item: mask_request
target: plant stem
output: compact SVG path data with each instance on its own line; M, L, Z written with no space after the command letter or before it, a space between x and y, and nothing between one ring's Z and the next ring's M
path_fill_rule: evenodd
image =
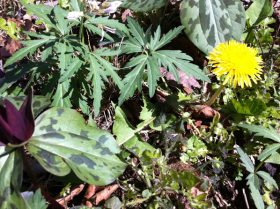
M81 22L81 24L79 30L79 39L83 44L84 42L84 17L82 17Z
M205 104L205 105L210 106L212 105L219 96L223 90L224 89L224 85L221 85L219 88L212 96Z

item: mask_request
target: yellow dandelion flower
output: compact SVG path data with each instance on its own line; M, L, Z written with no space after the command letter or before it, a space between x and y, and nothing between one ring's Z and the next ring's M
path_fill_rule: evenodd
M229 42L223 43L218 44L213 50L213 51L209 53L208 60L209 58L209 63L213 68L213 72L217 77L219 79L224 78L223 85L229 84L235 88L237 85L242 87L247 86L251 87L252 85L251 79L255 84L259 80L262 73L262 57L258 56L258 52L256 49L249 47L246 44L231 40Z

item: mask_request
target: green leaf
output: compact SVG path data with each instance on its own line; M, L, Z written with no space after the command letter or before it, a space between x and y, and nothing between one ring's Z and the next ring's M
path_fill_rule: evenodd
M247 99L238 101L234 99L231 100L231 101L234 108L237 113L247 115L258 115L264 111L265 109L266 111L266 105L262 100L258 99Z
M141 139L138 135L137 133L141 130L147 125L149 125L147 123L143 125L138 126L136 130L134 130L128 122L126 117L124 113L120 107L116 107L115 112L114 123L113 128L113 132L116 136L117 144L122 145L128 150L136 155L136 156L141 157L145 151L149 151L153 153L155 152L155 148L154 148L149 144L146 142L141 141ZM151 122L151 119L148 119L147 122Z
M145 34L142 28L137 21L136 21L130 17L127 19L128 23L129 30L131 34L140 45L145 46L146 42L147 44L147 38L146 40Z
M70 64L66 67L66 71L64 72L63 73L59 79L59 82L62 83L69 79L73 76L74 76L77 71L79 70L83 63L82 60L81 61L78 57L74 57L76 58L72 59Z
M272 153L271 154L265 161L267 163L271 163L280 165L280 154L276 151L275 151Z
M269 157L270 156L277 152L278 149L280 149L280 145L279 143L275 144L277 143L273 144L266 146L266 147L258 157L258 159L262 161Z
M57 22L57 29L60 31L61 35L64 35L68 33L69 32L68 25L68 20L66 19L67 15L67 12L63 9L60 7L56 6L55 8L54 6L54 10L55 18Z
M80 3L82 3L78 0L70 0L70 4L74 11L81 11L81 7Z
M25 47L21 49L14 53L12 57L9 58L6 62L4 66L5 67L14 63L20 60L26 56L30 53L33 52L41 46L45 44L46 44L52 40L50 39L41 39L39 40L26 41L22 43L26 46Z
M164 67L168 69L174 76L177 81L179 81L178 73L176 68L178 68L183 71L189 76L192 76L197 79L209 82L211 82L209 78L201 71L198 66L191 63L189 62L193 59L191 57L185 54L178 50L159 50L153 53L153 54Z
M44 198L41 193L41 191L39 188L28 200L27 198L27 203L30 208L31 209L47 209L48 205L48 204Z
M179 35L184 28L184 26L180 26L180 27L175 28L172 30L171 30L167 33L163 35L159 41L156 41L159 39L157 38L154 39L154 43L152 45L151 43L151 48L154 50L160 49L161 48L169 43L175 38ZM160 35L158 34L154 34L158 36ZM158 28L160 28L159 26Z
M129 33L127 27L123 24L118 21L119 20L109 19L109 17L92 17L87 20L86 23L90 23L96 25L100 27L100 26L104 27L105 26L109 27L113 29L116 29L127 34Z
M265 127L254 125L243 124L239 125L240 127L245 128L252 132L256 133L255 136L261 136L275 141L276 142L280 143L280 136L277 132L277 131L271 128L267 129L269 128L263 128Z
M122 0L123 4L122 2L121 7L128 8L134 11L139 12L146 12L148 11L157 9L162 7L169 2L167 1L169 0L148 0L150 1L142 0Z
M257 174L258 175L263 179L272 185L277 189L278 189L278 186L275 180L271 177L269 173L262 171L258 171Z
M113 132L115 136L116 134L116 140L119 145L122 145L133 137L135 136L135 132L130 126L126 120L126 117L124 113L121 109L120 107L116 107L115 110L114 123L113 128Z
M150 57L149 57L147 61L147 72L148 78L149 96L152 97L153 97L155 93L157 85L157 82L161 76L161 75L158 68L157 61L154 59Z
M240 147L237 147L236 149L237 151L240 156L240 160L242 161L242 165L245 167L248 172L253 173L254 173L255 167L254 169L254 165L253 163L247 154L245 153L244 152Z
M41 4L27 4L25 3L21 0L21 2L26 8L28 12L36 16L46 24L50 27L51 27L57 30L55 23L51 15L51 13L53 9L52 7Z
M99 35L102 39L103 37L110 41L114 42L114 39L103 30L105 29L102 29L92 24L88 21L86 21L84 25L84 27L88 29L91 33Z
M124 85L122 89L121 87L121 94L118 101L119 105L123 103L124 101L132 96L138 85L138 88L141 88L141 83L139 84L139 80L141 82L141 81L145 65L148 58L149 57L144 55L142 56L140 55L141 57L142 63L141 63L134 68L131 72L127 74L124 80L123 79ZM131 64L129 61L128 65Z
M254 174L252 174L250 178L247 178L250 191L251 191L251 196L254 201L254 203L257 208L258 209L265 209L264 204L261 194L260 195L258 184L256 186L256 182L258 182L258 176Z
M54 174L60 173L61 175L65 175L65 165L72 170L83 181L96 185L105 185L114 181L123 171L125 167L125 164L119 160L115 154L119 152L119 148L114 139L110 134L97 128L86 125L82 116L74 110L59 108L52 108L40 115L36 120L36 124L34 133L27 146L28 151L40 162L45 169L52 173L53 173L54 168L58 170ZM61 169L60 167L60 163L63 162ZM47 163L42 164L42 160Z
M62 83L58 83L56 91L52 98L53 98L52 106L61 107L68 107L68 108L72 107L71 101L70 100L71 92L69 92L69 90L70 82L67 80Z
M273 13L273 8L271 0L254 0L254 1L251 5L246 11L246 15L249 20L249 23L251 26L256 25L266 18L267 17L271 16Z
M181 7L181 21L185 28L185 32L191 41L203 52L207 54L218 44L227 41L231 39L235 39L239 41L245 27L245 13L244 8L240 0L206 0L202 1L198 0L183 0Z
M8 157L0 171L0 204L1 208L7 209L5 208L29 209L26 205L21 195L20 194L21 185L22 181L23 165L21 153L18 149L17 151L11 152ZM7 151L11 148L6 147L6 151Z

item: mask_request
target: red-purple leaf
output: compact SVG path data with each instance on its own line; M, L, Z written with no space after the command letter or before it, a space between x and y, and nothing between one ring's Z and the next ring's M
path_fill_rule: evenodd
M197 80L193 77L189 76L184 72L181 70L177 70L179 77L179 84L183 85L184 89L188 94L192 93L193 89L193 87L199 88L201 87ZM172 80L176 81L176 80L173 74L169 72L164 68L160 68L160 71L163 76L166 77L167 80Z

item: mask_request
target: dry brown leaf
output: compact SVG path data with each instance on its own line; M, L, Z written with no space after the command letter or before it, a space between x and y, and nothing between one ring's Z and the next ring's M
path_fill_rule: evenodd
M126 22L127 18L128 17L132 17L133 16L130 9L126 9L122 14L121 19L122 17L122 22Z
M195 105L194 110L197 115L198 113L198 116L202 116L208 118L212 118L217 114L218 114L220 113L209 106L205 105Z
M113 184L115 185L111 185L105 188L101 191L96 194L96 197L95 202L97 206L101 201L109 199L112 193L114 193L119 187L119 185L117 184Z
M6 51L11 55L15 53L20 47L21 49L21 43L19 41L11 39L10 38L7 42L7 43L5 47Z

